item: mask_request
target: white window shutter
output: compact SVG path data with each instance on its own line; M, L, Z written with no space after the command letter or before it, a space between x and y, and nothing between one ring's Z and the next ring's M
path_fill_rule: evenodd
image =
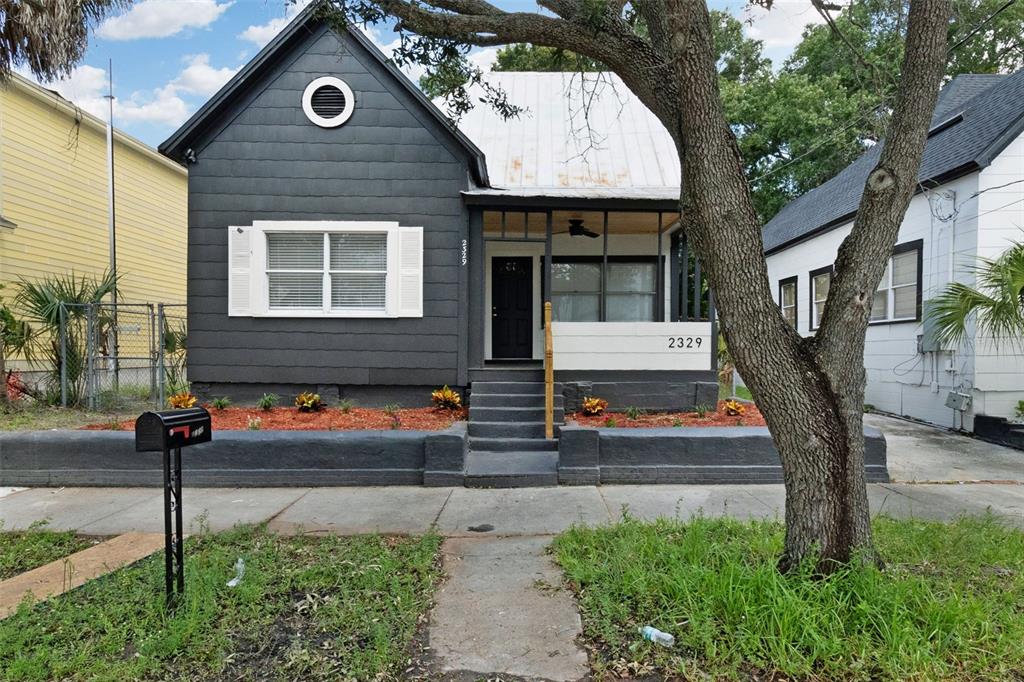
M423 317L423 227L400 227L398 235L399 250L398 287L398 317Z
M228 258L229 262L228 285L228 316L249 316L253 314L255 293L252 283L252 273L253 227L228 227Z

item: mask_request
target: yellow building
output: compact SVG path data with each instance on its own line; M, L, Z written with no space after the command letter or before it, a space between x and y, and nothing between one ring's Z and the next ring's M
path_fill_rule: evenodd
M8 285L2 294L9 300L13 295L11 284L22 278L33 280L55 273L100 274L109 268L108 183L105 122L81 109L55 93L13 73L9 83L0 86L0 282ZM186 294L187 170L139 141L115 129L114 135L116 236L120 302L184 303Z

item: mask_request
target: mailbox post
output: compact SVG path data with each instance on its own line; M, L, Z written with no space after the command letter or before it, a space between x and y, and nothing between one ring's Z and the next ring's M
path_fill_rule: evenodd
M168 411L143 413L136 421L136 452L163 452L164 515L165 537L165 588L168 607L174 606L184 593L184 570L181 483L181 448L210 441L212 436L210 414L202 407Z

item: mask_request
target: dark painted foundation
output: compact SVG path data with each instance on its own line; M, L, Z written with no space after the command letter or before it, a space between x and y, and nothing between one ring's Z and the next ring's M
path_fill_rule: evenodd
M748 427L622 429L598 429L564 425L560 431L559 450L559 482L563 484L588 485L597 484L682 483L702 484L747 483L777 483L783 480L779 457L767 428ZM869 482L885 482L889 480L886 465L886 446L884 437L878 429L866 428L866 474Z
M1024 424L1013 423L1004 418L985 415L976 415L974 419L974 431L977 436L985 440L1019 449L1024 451Z
M213 441L183 450L184 485L206 487L405 485L461 485L466 443L466 424L458 424L441 432L401 431L306 432L302 431L224 431L216 433ZM162 453L135 453L133 433L94 431L0 432L0 485L35 486L154 486L162 484Z
M255 405L257 400L266 392L278 395L282 405L291 405L295 396L306 391L317 392L328 405L336 405L342 398L351 400L356 407L382 407L388 404L396 404L406 408L427 407L431 405L431 392L440 386L386 386L321 384L221 383L197 382L191 385L192 390L202 401L208 401L216 397L227 396L237 405ZM463 387L451 386L461 392Z
M699 405L712 409L717 405L719 388L715 371L646 372L642 371L555 371L555 379L562 384L567 412L578 411L584 397L595 396L608 400L610 411L622 411L630 407L653 411L694 411Z

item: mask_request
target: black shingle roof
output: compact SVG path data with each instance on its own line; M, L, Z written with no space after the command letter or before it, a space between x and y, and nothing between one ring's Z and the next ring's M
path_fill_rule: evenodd
M932 121L933 127L962 113L962 120L932 135L927 141L918 179L923 183L947 180L984 167L1024 129L1024 69L1012 75L960 75L943 88ZM868 151L833 178L790 202L763 229L765 253L777 251L799 240L848 222L856 212L866 179L876 163L884 143L880 143Z

